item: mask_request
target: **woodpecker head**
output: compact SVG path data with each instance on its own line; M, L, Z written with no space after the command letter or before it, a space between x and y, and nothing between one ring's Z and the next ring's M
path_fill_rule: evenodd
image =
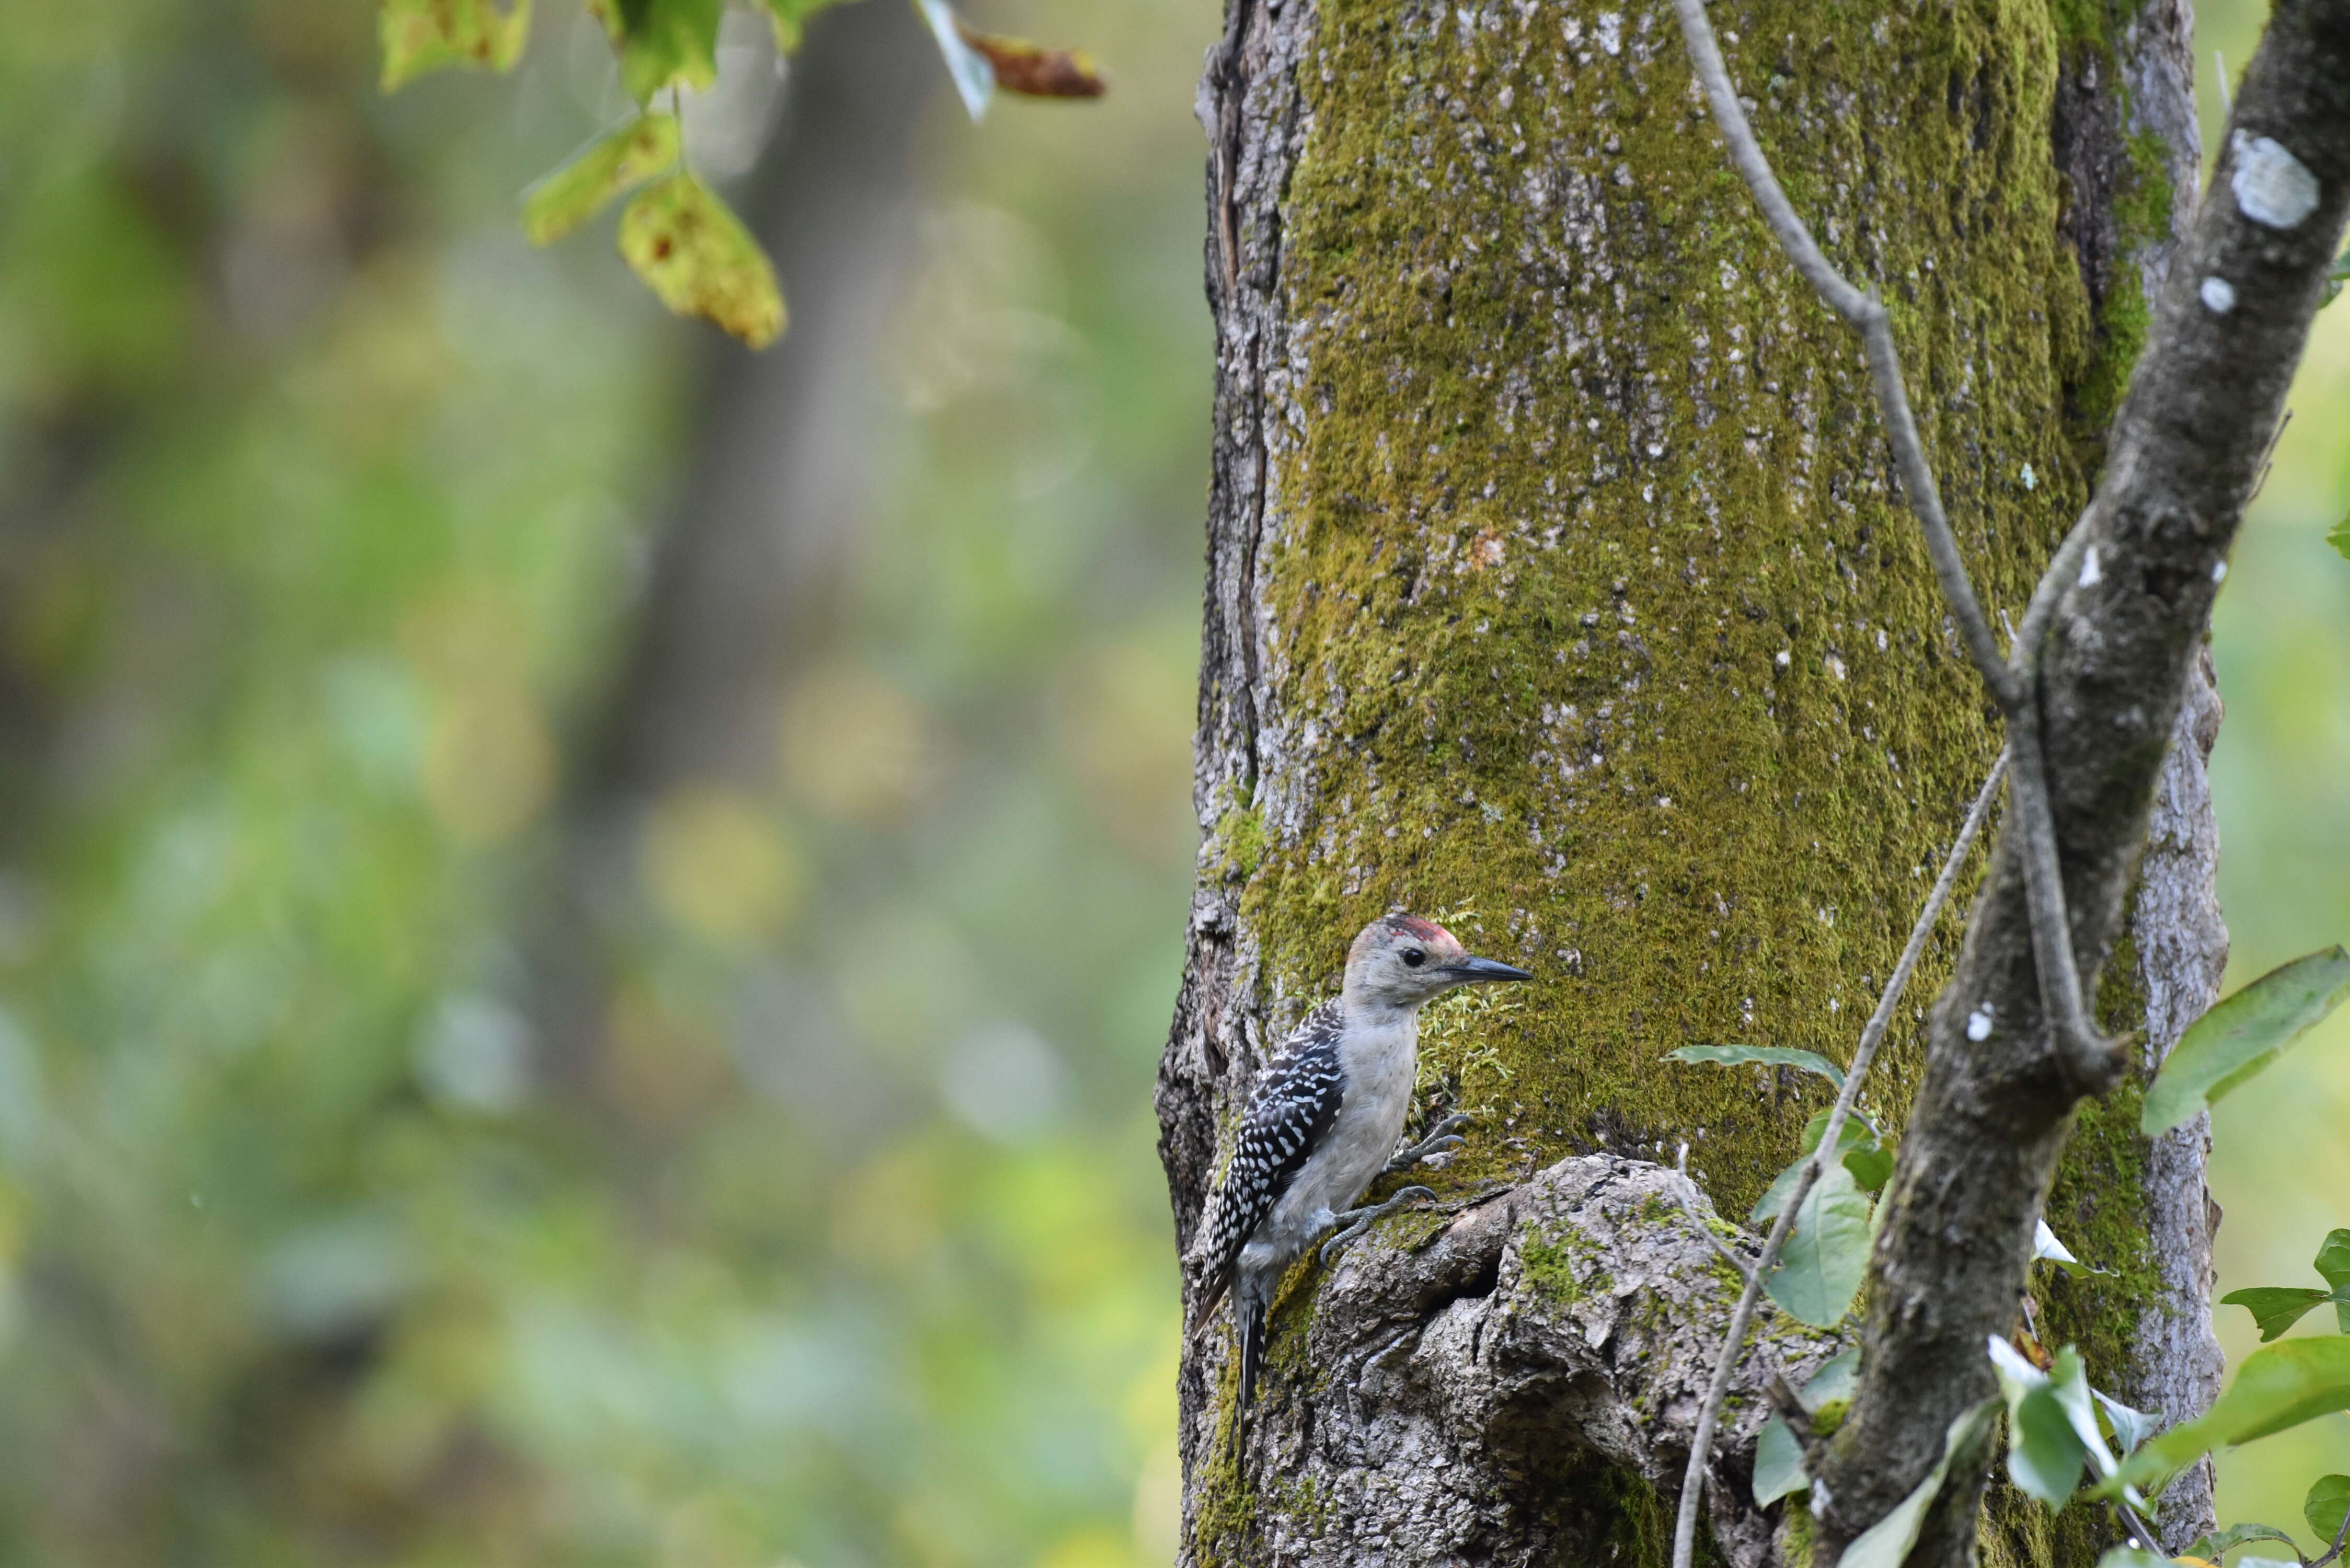
M1534 978L1528 971L1500 961L1469 955L1457 939L1441 926L1410 915L1394 914L1373 921L1362 930L1352 945L1344 980L1347 999L1383 1007L1412 1010L1457 985L1483 981L1526 981Z

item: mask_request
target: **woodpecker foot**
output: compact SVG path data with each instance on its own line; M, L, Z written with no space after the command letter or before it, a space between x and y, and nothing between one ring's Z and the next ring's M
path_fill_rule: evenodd
M1319 1256L1324 1266L1331 1264L1338 1252L1359 1237L1379 1220L1416 1201L1435 1201L1436 1194L1427 1187L1412 1186L1401 1189L1382 1203L1343 1211L1334 1217L1334 1223L1346 1226L1321 1246Z
M1391 1174L1409 1170L1431 1156L1463 1147L1466 1139L1457 1135L1457 1129L1473 1123L1474 1116L1463 1112L1443 1117L1423 1139L1397 1154L1385 1168L1385 1173Z

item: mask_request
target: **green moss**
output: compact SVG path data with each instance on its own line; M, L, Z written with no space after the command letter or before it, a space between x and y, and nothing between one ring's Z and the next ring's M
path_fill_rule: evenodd
M1599 1250L1578 1232L1569 1230L1552 1233L1549 1237L1523 1243L1519 1253L1522 1276L1539 1295L1551 1302L1568 1306L1587 1296L1612 1293L1613 1278L1593 1264Z
M1263 812L1255 807L1229 809L1216 821L1210 838L1220 847L1211 859L1227 874L1245 879L1255 873L1263 858L1267 840Z
M2097 440L2117 411L2151 323L2151 314L2141 290L2131 279L2118 279L2097 317L2098 338L2095 357L2077 395L2077 421L2088 439Z
M2151 307L2131 258L2147 244L2168 235L2173 192L2160 141L2150 133L2140 132L2128 140L2129 174L2114 204L2121 260L2098 314L2093 357L2074 395L2073 420L2082 439L2098 443L2119 406L2151 325Z
M2139 131L2131 136L2126 144L2132 175L2126 189L2116 197L2116 213L2126 252L2168 236L2175 196L2162 141L2150 131Z
M1808 1509L1808 1497L1803 1493L1787 1499L1783 1519L1784 1528L1780 1540L1780 1560L1784 1568L1810 1568L1813 1556L1814 1521Z
M2128 22L2142 9L2143 0L2049 0L2050 16L2069 56L2092 51L2102 60L2111 62L2114 43Z
M1224 1564L1251 1560L1250 1547L1257 1533L1257 1495L1240 1469L1237 1446L1231 1440L1229 1421L1221 1427L1210 1452L1204 1459L1191 1495L1194 1507L1192 1525L1196 1553L1201 1568L1221 1568Z

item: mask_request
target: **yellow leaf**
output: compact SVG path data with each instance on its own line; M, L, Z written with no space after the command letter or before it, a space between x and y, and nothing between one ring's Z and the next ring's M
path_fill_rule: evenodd
M770 344L783 329L786 311L770 263L749 231L716 196L689 174L676 174L650 186L630 202L621 219L618 244L626 262L673 313L703 317L756 349Z
M501 13L494 0L383 0L380 15L380 36L383 57L382 90L389 92L424 72L452 66L506 72L518 61L528 36L530 0L515 0L510 12Z
M547 245L587 220L613 198L679 161L681 143L677 119L671 114L648 114L596 141L571 161L532 185L524 194L525 229L534 244Z

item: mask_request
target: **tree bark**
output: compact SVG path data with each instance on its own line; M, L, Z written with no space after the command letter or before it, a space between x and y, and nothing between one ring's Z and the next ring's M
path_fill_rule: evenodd
M1332 1271L1302 1264L1274 1313L1271 1362L1244 1448L1232 1444L1229 1324L1192 1324L1181 1375L1187 1563L1659 1560L1705 1369L1733 1293L1672 1195L1676 1146L1724 1216L1742 1216L1826 1096L1811 1080L1659 1062L1677 1045L1737 1041L1846 1054L1998 740L1895 484L1856 346L1780 258L1705 119L1668 10L1232 0L1200 101L1211 141L1208 273L1220 354L1195 798L1205 834L1187 967L1157 1097L1179 1245L1188 1247L1225 1137L1266 1054L1335 981L1346 940L1372 914L1404 904L1542 977L1518 1007L1436 1016L1423 1048L1423 1109L1482 1115L1430 1216L1389 1223ZM1892 304L1920 422L1986 607L2019 618L2042 565L2088 499L2196 169L2184 4L2121 16L1975 3L1868 16L1789 2L1722 6L1716 25L1767 151L1834 261ZM2085 1107L2048 1202L2059 1235L2113 1279L2041 1282L2043 1333L2082 1344L2098 1385L2176 1417L2215 1383L2200 1130L2141 1140L2128 1093ZM2222 956L2201 763L2218 713L2206 679L2177 732L2130 929L2132 961L2107 970L2101 1017L2147 1033L2147 1066L2210 998ZM1745 1565L1808 1538L1800 1510L1750 1502L1755 1380L1780 1360L1798 1375L1831 1341L1767 1322L1718 1449L1708 1551ZM1898 1125L1924 1073L1925 1002L1952 974L1955 921L1914 983L1866 1103ZM1990 1537L2025 1561L2086 1552L2095 1522L1996 1510ZM1556 1324L1596 1290L1617 1314L1576 1340ZM1600 1217L1595 1191L1643 1196Z

